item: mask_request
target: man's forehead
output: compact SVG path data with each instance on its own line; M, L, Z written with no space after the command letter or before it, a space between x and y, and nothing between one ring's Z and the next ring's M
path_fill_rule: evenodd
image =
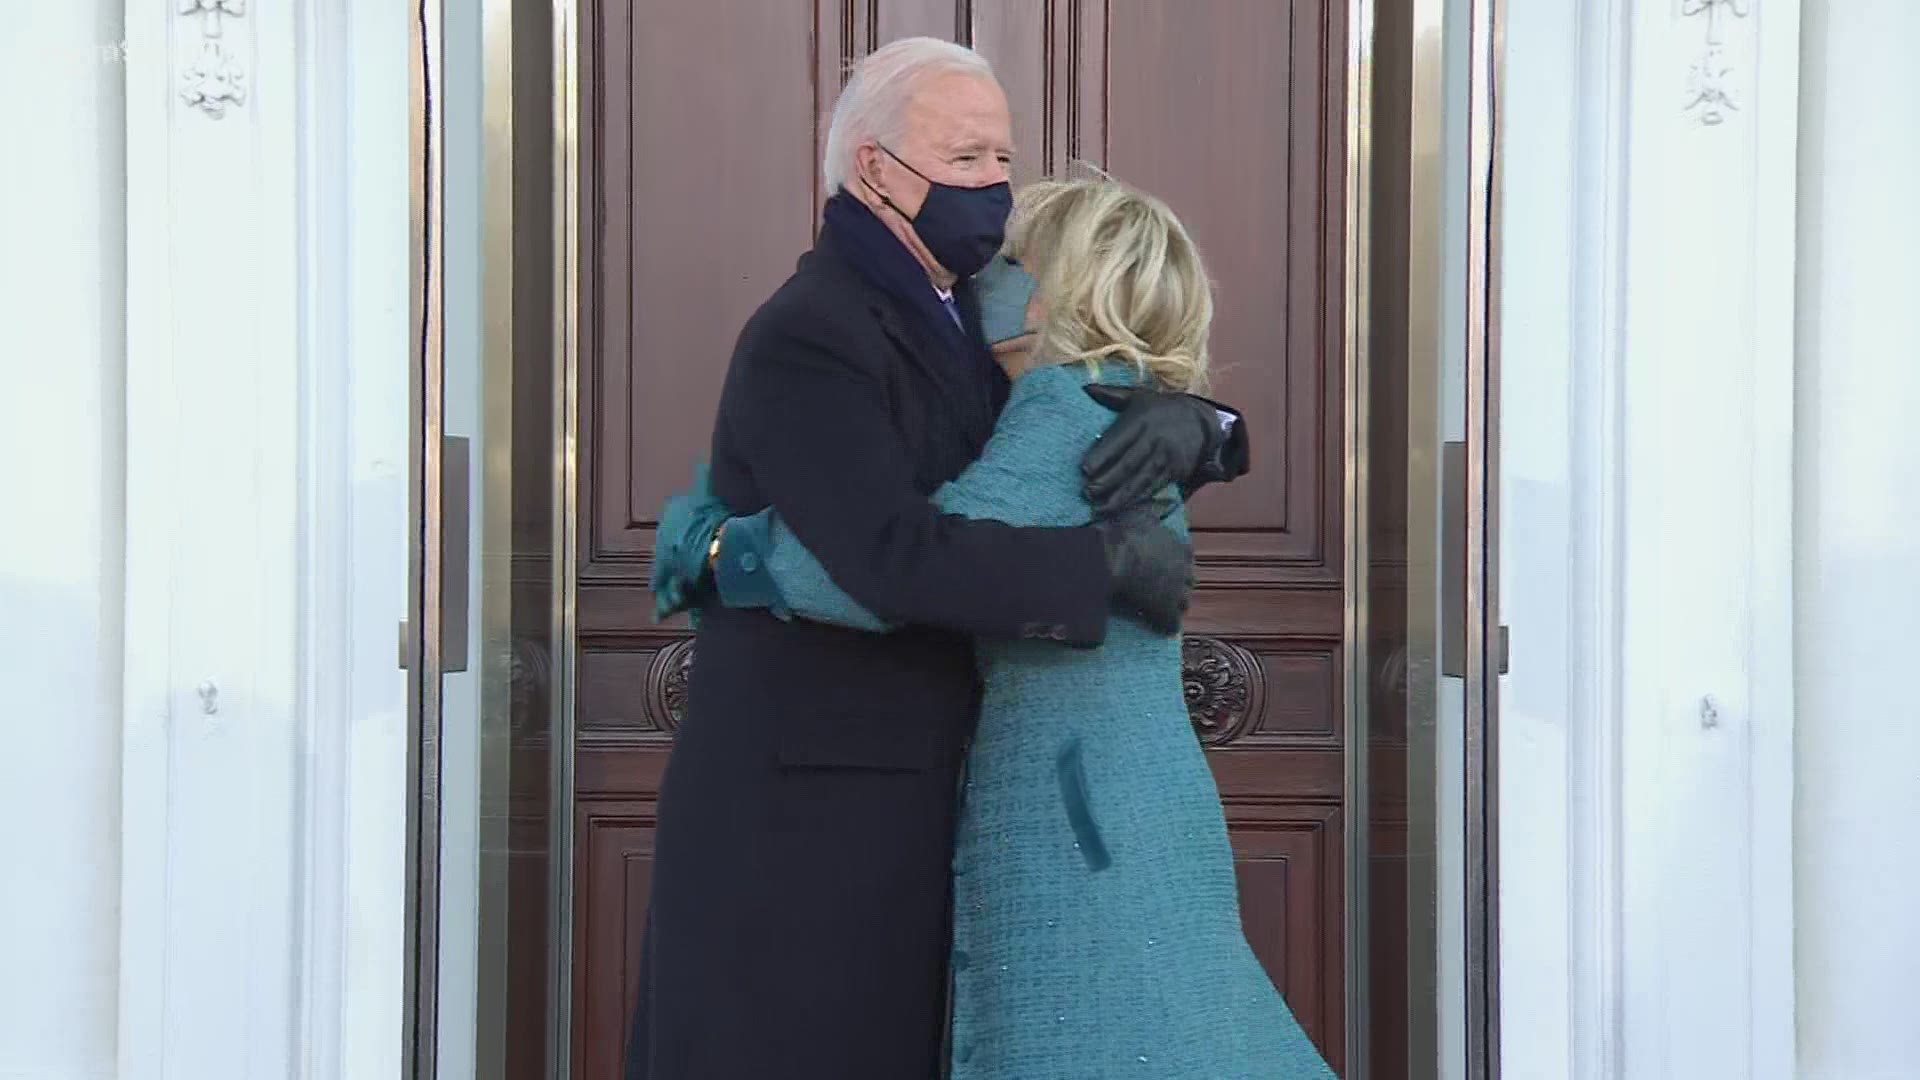
M997 84L989 78L950 75L929 79L917 88L909 104L907 116L910 128L926 142L946 147L1000 144L999 148L1010 142L1010 121L1004 96Z

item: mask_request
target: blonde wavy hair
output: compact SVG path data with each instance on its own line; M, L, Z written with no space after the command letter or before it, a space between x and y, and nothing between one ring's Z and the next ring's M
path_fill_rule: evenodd
M1083 362L1096 370L1103 360L1125 361L1164 389L1202 392L1208 381L1208 344L1213 311L1212 288L1197 247L1177 217L1161 200L1106 178L1039 181L1023 188L1016 197L1005 250L1034 276L1046 312L1036 351L1055 363Z

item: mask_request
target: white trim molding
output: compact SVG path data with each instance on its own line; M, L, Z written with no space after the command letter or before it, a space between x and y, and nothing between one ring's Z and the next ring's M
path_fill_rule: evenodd
M249 41L234 47L227 35L230 22L246 14L246 0L178 0L177 14L183 21L190 20L196 32L181 35L191 56L183 61L180 79L182 101L214 120L222 119L230 106L238 106L246 102L248 63L253 49Z
M406 611L410 231L408 7L382 0L302 4L299 32L300 317L303 508L301 787L300 1077L308 1080L401 1076L404 1063L406 733L404 673L397 667L393 633Z
M1625 458L1622 399L1624 393L1629 30L1630 0L1591 0L1576 5L1508 5L1501 119L1502 154L1501 621L1513 627L1511 671L1501 679L1501 1065L1506 1076L1602 1080L1624 1076L1621 789Z
M1727 55L1727 35L1724 20L1747 18L1751 13L1752 0L1682 0L1680 15L1684 18L1697 18L1704 24L1701 43L1689 68L1684 109L1701 126L1718 126L1741 107L1733 86L1736 81L1734 62Z
M1626 0L1581 3L1577 30L1580 94L1575 140L1573 241L1567 254L1574 284L1569 344L1575 367L1570 386L1571 549L1576 553L1569 607L1568 661L1570 697L1569 934L1569 1076L1583 1080L1610 1080L1624 1075L1622 938L1622 750L1624 425L1626 186L1628 16Z

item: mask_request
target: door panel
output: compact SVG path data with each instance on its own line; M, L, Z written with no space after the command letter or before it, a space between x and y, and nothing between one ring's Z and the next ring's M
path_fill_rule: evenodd
M581 955L576 967L575 1075L583 1077L617 1077L623 1074L626 1027L633 1014L642 935L622 928L642 926L651 879L655 807L651 797L628 801L603 797L582 802L577 821L576 903L582 925L591 925L586 936L589 946L612 951Z
M994 61L1013 106L1021 182L1088 161L1167 199L1195 232L1218 286L1215 395L1247 413L1255 456L1252 476L1202 494L1192 508L1201 580L1185 646L1187 695L1198 737L1207 742L1233 830L1248 937L1304 1023L1338 1067L1344 1053L1344 899L1341 429L1345 4L1258 0L819 0L813 5L749 0L589 3L583 57L584 276L577 782L575 1074L590 1080L616 1076L638 959L658 781L684 701L691 651L682 625L655 626L646 585L654 513L705 453L723 371L741 323L782 282L810 241L820 199L818 152L845 66L881 42L917 32L970 40Z
M815 129L820 110L812 91L820 73L808 47L816 27L808 5L676 0L591 4L594 39L585 50L588 121L586 253L590 341L585 357L587 441L584 480L590 514L581 580L643 584L653 516L664 498L687 483L692 462L703 446L734 338L747 317L790 273L798 254L810 246L819 184ZM613 626L635 625L623 616Z

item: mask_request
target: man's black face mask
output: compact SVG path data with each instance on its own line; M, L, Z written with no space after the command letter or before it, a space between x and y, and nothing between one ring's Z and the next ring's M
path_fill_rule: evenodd
M959 278L969 278L981 270L1001 248L1013 202L1010 182L1004 181L979 187L960 187L933 181L882 144L879 148L930 186L918 214L909 217L886 196L873 189L885 205L907 219L928 251L942 267Z

